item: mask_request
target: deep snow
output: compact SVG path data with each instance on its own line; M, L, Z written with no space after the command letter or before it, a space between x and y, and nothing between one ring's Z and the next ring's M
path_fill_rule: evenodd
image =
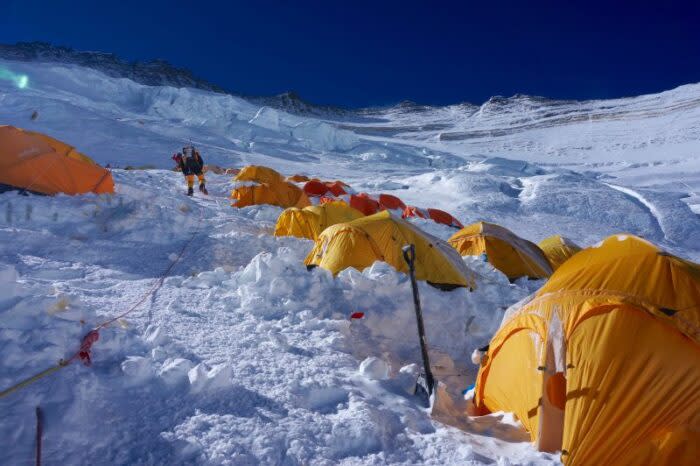
M0 295L1 389L72 354L89 327L130 307L148 291L194 233L195 239L162 287L132 314L101 332L91 368L75 364L1 401L0 435L9 447L0 451L2 465L32 462L35 405L46 412L45 464L419 464L542 464L556 461L556 456L537 454L511 416L430 418L408 393L419 354L408 278L379 262L362 273L349 269L335 278L323 270L307 271L301 261L312 246L309 241L271 236L278 207L230 208L226 197L231 185L228 177L209 175L210 197L185 198L182 176L167 170L115 170L116 196L42 197L0 193ZM1 66L30 76L30 87L22 91L0 81L0 122L45 132L77 146L103 164L171 166L170 154L191 139L210 163L236 167L250 163L266 164L287 174L298 173L346 180L357 190L394 193L408 203L449 211L465 224L478 220L496 221L533 242L558 232L586 246L619 231L638 234L688 258L700 258L700 219L697 213L700 188L699 85L685 86L663 94L608 102L544 103L523 98L490 101L480 107L451 107L421 112L386 111L344 122L298 117L231 96L190 89L144 86L75 65L0 62ZM429 342L437 376L455 396L472 382L476 368L469 361L471 350L487 342L509 306L533 292L542 282L521 280L513 284L479 258L466 258L467 265L479 274L477 291L442 292L420 284ZM416 224L443 239L455 230L417 218ZM349 319L353 312L365 312L364 319Z

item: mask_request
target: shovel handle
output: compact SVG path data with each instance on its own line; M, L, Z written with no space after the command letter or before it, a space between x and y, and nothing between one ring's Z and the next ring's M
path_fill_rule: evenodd
M416 256L414 244L410 244L402 248L404 259L407 263L409 268L409 274L412 288L419 340L428 390L428 396L431 396L434 390L434 378L431 370L427 345L427 342L418 289L415 274L415 258Z
M403 247L402 250L404 259L409 267L412 272L414 270L415 256L415 247L412 243Z

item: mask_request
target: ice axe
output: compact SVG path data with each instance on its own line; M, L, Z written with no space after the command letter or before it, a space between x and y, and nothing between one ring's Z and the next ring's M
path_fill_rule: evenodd
M412 287L417 326L423 362L423 372L419 377L416 383L415 394L420 397L426 407L430 407L430 402L434 392L435 382L430 365L425 331L421 308L419 293L415 273L415 246L411 244L402 248L403 256L408 266L411 283Z

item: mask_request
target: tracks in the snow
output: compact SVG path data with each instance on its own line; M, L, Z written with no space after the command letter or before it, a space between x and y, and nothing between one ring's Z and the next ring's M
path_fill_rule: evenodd
M603 184L628 196L636 203L644 208L655 221L664 240L669 240L664 225L663 216L656 206L649 201L641 194L633 189L608 183L603 183Z

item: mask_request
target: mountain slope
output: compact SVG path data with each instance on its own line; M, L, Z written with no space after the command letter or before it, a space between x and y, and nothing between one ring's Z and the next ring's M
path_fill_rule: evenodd
M445 170L443 178L455 179L455 190L444 194L442 184L421 186L466 221L497 218L507 226L515 226L536 239L554 231L572 236L588 230L583 239L590 242L601 235L628 229L674 246L697 246L696 227L700 181L698 148L700 85L689 85L662 94L605 102L551 102L533 98L495 99L478 109L462 106L429 109L406 105L402 111L383 112L383 123L357 123L352 125L327 118L303 117L260 106L239 97L187 88L146 86L73 65L0 61L0 65L30 77L30 88L20 91L10 82L0 82L0 118L3 122L47 132L76 145L79 149L112 166L138 165L171 166L170 155L189 140L202 147L208 162L231 166L255 162L272 165L284 172L302 172L329 178L340 177L367 187L412 186L416 181L415 175ZM668 238L649 225L657 223L648 209L638 210L639 201L607 185L628 186L672 209L667 221L676 222ZM542 201L556 202L555 211L544 220L544 233L521 223L522 214L543 216L552 209ZM597 192L596 197L551 198L552 183L562 192ZM615 215L607 202L619 202L640 216ZM471 128L479 137L450 139L440 136ZM427 191L415 196L410 188L402 196L421 205ZM518 173L519 160L534 163L532 173ZM572 201L588 203L584 216L571 215L581 209ZM375 136L377 128L394 128L381 136ZM543 186L526 197L527 186ZM475 204L472 196L490 201ZM39 116L35 122L29 118L35 110ZM391 185L380 180L397 179ZM404 130L409 123L414 130Z
M437 108L410 104L348 113L280 111L267 103L200 89L147 85L72 63L4 60L0 66L29 77L29 86L21 90L10 81L0 81L0 122L48 133L113 166L154 165L156 170L113 170L118 191L112 198L0 194L0 339L4 343L0 371L0 390L70 355L90 327L146 299L132 314L102 330L89 369L76 363L0 402L4 418L0 431L9 446L0 452L0 463L18 464L32 459L35 405L45 409L45 459L55 463L175 464L556 464L556 456L536 453L516 421L502 413L475 420L459 415L431 419L408 393L420 358L408 278L380 262L361 273L350 269L335 278L322 270L307 271L301 260L312 247L309 241L271 236L280 209L268 206L232 209L226 197L232 186L227 176L207 175L211 196L185 197L183 177L171 170L171 153L192 140L209 163L235 167L256 162L282 171L346 181L359 191L392 193L410 204L448 210L465 224L479 220L495 221L534 241L559 232L586 247L615 232L639 234L685 257L700 259L700 168L697 138L699 85L690 85L654 96L595 102L556 102L527 97L495 98L479 107L466 104ZM486 343L508 307L535 290L543 282L523 280L512 282L478 258L467 258L467 265L478 273L477 290L444 292L420 283L432 358L455 400L473 380L476 367L469 362L470 351ZM415 224L446 240L455 230L416 218ZM172 275L159 284L158 280L174 260ZM364 319L349 319L354 312L364 312Z
M68 47L55 46L44 42L22 42L12 45L0 43L0 58L13 61L36 62L52 62L79 66L94 69L114 78L126 78L145 85L158 86L188 87L217 92L225 92L219 87L196 77L188 70L175 67L163 60L154 60L146 62L137 62L129 63L110 53L83 51L77 51Z

